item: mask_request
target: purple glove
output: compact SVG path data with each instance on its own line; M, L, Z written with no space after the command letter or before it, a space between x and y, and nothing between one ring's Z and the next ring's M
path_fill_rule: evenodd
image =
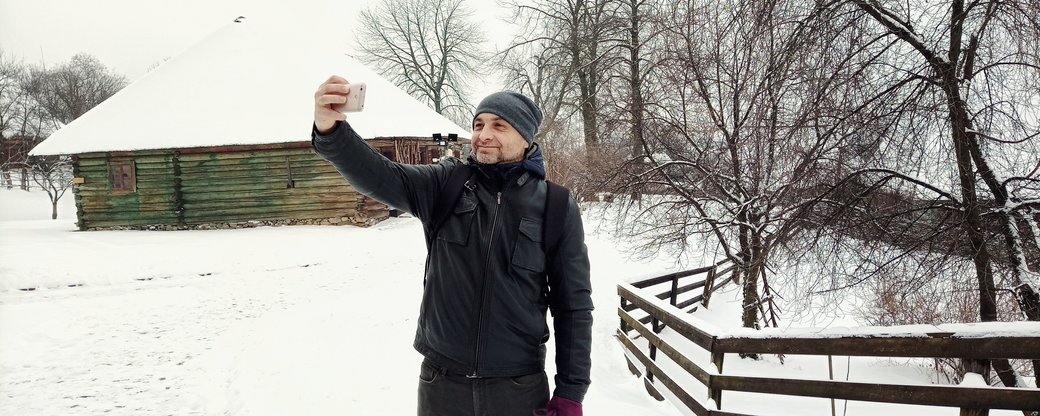
M543 409L538 409L533 412L533 416L582 416L582 404L562 397L554 396Z

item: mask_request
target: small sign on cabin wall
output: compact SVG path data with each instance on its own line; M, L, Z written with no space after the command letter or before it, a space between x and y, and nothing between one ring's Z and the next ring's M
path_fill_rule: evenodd
M85 178L81 177L74 177L72 183L75 184L84 184L85 182Z

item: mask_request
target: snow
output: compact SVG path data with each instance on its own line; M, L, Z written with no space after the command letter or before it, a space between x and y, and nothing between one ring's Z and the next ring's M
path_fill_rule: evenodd
M305 20L246 18L240 23L231 23L133 83L83 116L56 132L32 151L34 155L69 154L104 151L117 151L279 143L310 140L310 129L313 119L313 95L318 86L332 75L340 75L353 82L365 82L368 86L365 111L347 115L350 122L362 137L428 137L435 133L455 133L468 138L468 132L413 98L345 53L351 40L349 36L329 36L330 33L350 33L342 28L331 29Z
M5 415L235 415L414 414L420 355L410 348L421 294L421 272L425 251L419 222L412 218L394 218L369 228L300 226L208 231L75 231L72 198L62 199L58 220L49 220L50 205L42 191L0 190L0 414ZM657 402L644 392L643 381L629 374L622 348L613 337L618 326L616 285L634 276L674 272L674 261L662 256L639 262L630 259L631 243L619 241L588 217L587 232L594 287L593 383L584 403L587 415L686 415L668 402ZM930 384L930 360L833 357L835 380ZM782 365L775 355L755 361L726 356L724 374L828 379L827 356L787 356ZM725 411L778 415L826 414L830 400L724 392L722 403ZM700 308L687 318L732 333L739 324L740 291L732 286L714 295L711 308ZM849 415L948 415L955 409L838 401L838 410L848 405ZM704 388L661 355L657 361L695 397L707 401ZM689 354L701 367L710 368L708 355L668 328L660 336ZM1017 413L992 411L992 416Z

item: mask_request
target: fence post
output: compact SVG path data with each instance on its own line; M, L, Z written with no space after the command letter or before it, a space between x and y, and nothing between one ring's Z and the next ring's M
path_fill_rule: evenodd
M991 366L989 360L971 359L962 359L962 365L966 373L974 373L983 375L983 377L988 383L988 377L984 376L989 373ZM988 416L990 410L986 409L960 408L960 416Z
M827 355L828 362L829 380L833 381L834 379L833 364L832 359L832 355ZM835 399L830 397L831 408L831 412L832 416L836 416L836 410Z
M627 334L630 330L627 323L624 319L619 317L620 324L620 328L623 334ZM621 297L620 302L620 306L623 311L626 308L628 303L627 298Z
M723 370L724 353L715 350L715 343L713 339L710 352L712 362L716 367L719 374L721 375ZM717 410L721 410L722 390L709 383L709 398L715 402Z
M673 277L672 282L671 289L670 304L674 307L677 303L677 297L678 283L679 277Z
M649 348L649 356L651 361L656 361L657 349L655 345L651 344ZM647 377L652 383L653 379L653 373L648 365L646 370L647 374Z
M712 293L712 288L714 285L716 270L718 266L713 266L708 272L706 276L705 283L703 291L702 300L702 305L707 308L709 303L710 298Z

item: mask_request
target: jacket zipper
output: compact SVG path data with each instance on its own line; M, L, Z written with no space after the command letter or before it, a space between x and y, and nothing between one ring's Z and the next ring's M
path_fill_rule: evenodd
M468 377L473 378L478 377L479 357L479 348L485 312L486 300L490 286L487 281L488 279L488 268L489 268L493 244L501 200L502 193L499 191L496 196L497 200L493 217L492 225L489 237L481 285L481 295L478 313L479 311L474 348L474 365L473 373Z

